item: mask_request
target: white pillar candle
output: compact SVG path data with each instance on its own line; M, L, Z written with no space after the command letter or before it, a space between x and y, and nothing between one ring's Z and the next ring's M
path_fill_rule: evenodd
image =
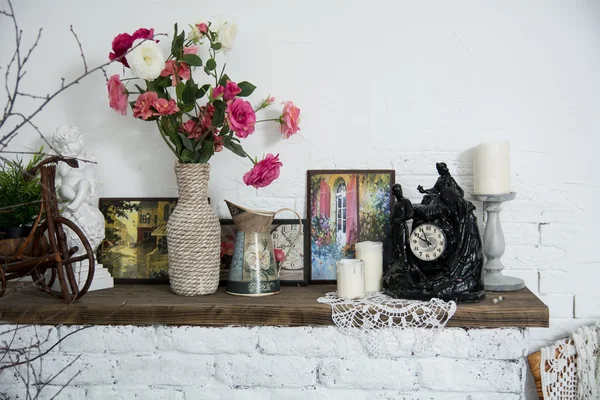
M337 272L337 291L338 297L348 300L361 298L365 297L364 263L360 260L350 259L343 259L336 262Z
M510 181L510 146L508 141L500 141L481 144L474 150L473 159L473 168L474 190L474 194L488 194L490 195L507 194L511 192Z
M365 269L365 289L367 293L381 292L383 289L382 285L383 273L383 244L380 242L367 242L360 242L355 244L355 258L364 261Z

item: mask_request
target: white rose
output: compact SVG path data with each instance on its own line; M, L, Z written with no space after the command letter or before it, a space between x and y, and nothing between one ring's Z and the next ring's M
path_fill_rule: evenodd
M217 31L218 37L218 41L222 44L221 50L225 53L232 49L235 40L237 35L237 24L230 22L223 22Z
M156 42L152 40L137 39L133 43L133 50L129 52L126 56L128 63L133 74L138 77L145 80L153 80L157 78L165 68L165 58L161 50Z

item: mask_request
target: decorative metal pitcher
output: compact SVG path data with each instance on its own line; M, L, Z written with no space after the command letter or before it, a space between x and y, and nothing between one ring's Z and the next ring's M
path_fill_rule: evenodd
M282 211L291 211L298 217L302 229L301 217L292 209L284 208L275 212L251 210L225 200L235 225L236 230L234 250L226 292L233 295L246 296L263 296L281 293L279 275L280 268L287 256L287 251L281 261L277 262L274 253L273 240L271 234L271 227L276 214ZM292 242L297 240L302 230L301 228Z

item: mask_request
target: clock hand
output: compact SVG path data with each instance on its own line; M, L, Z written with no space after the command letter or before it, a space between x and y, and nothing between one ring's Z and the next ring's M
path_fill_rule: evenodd
M425 238L420 237L422 236L417 235L418 238L424 242L427 243L428 246L431 246L432 245L431 242L430 243L425 235Z

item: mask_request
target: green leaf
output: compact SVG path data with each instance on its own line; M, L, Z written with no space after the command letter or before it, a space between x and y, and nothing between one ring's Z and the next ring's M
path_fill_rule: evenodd
M192 103L186 104L181 107L180 106L180 110L184 113L188 113L195 109L195 104L193 101ZM184 92L184 98L185 96L185 90Z
M176 87L176 95L178 100L180 100L182 99L183 91L184 91L186 87L185 83L181 82L179 82Z
M159 77L154 81L154 85L157 87L164 87L162 88L170 87L171 85L171 79L169 76L161 77L163 76Z
M252 94L256 88L257 87L247 81L243 81L243 82L238 83L238 87L243 90L237 95L240 97L246 97Z
M147 91L143 89L138 85L136 83L135 86L138 90L140 93L141 94L145 93Z
M224 136L228 133L230 129L228 125L224 125L222 129L220 130L219 135L220 136Z
M199 89L197 85L193 80L194 79L190 79L186 81L185 85L185 89L182 94L182 100L184 104L186 104L195 103L197 92Z
M216 50L220 50L222 46L223 45L219 42L214 42L211 46L212 49Z
M223 74L220 80L219 81L219 85L224 86L226 85L227 81L231 80L227 74Z
M246 154L243 149L241 145L230 140L224 140L224 147L231 151L235 154L241 157L246 157Z
M202 61L200 57L198 55L194 54L185 54L187 55L183 55L183 61L187 64L191 66L202 66Z
M203 97L210 89L210 84L206 84L202 86L196 94L196 99L199 99Z
M206 68L204 69L209 69L207 70L211 71L215 69L217 65L215 60L211 58L206 63Z
M185 147L186 148L192 151L194 151L194 143L190 139L180 132L178 132L179 137L180 137L182 142Z
M209 160L214 154L214 143L212 139L205 139L199 152L200 156L199 158L198 156L197 162L201 163L205 163L209 161Z
M187 149L183 149L183 150L181 153L181 160L185 163L189 163L194 162L194 152Z
M215 112L212 119L212 125L216 127L221 125L223 123L225 114L225 104L222 100L218 100L213 102L213 106L215 107Z

